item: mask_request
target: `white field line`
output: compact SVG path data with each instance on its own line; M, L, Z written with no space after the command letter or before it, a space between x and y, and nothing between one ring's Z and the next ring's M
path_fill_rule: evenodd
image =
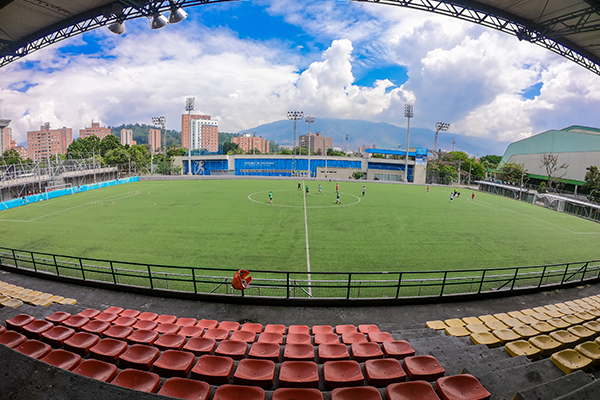
M308 293L310 297L312 297L311 282L310 256L309 247L308 231L307 218L306 195L305 186L305 182L303 181L302 187L304 206L304 219L305 225L306 247L307 260L308 282Z
M512 210L499 206L484 202L477 200L473 203L490 208L495 208L500 209L504 211L520 215L537 221L554 227L568 232L572 234L579 235L599 235L600 232L577 232L556 224L537 218L527 214L522 213Z

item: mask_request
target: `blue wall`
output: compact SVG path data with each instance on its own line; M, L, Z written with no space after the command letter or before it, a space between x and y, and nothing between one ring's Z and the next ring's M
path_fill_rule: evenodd
M246 176L291 176L291 170L302 172L308 171L308 158L298 158L294 160L291 158L245 158L243 159L235 159L235 175ZM331 160L327 159L327 168L346 168L361 169L361 161L343 160ZM317 168L321 168L325 167L326 159L311 158L310 165L311 176L316 176Z
M228 159L223 159L221 160L192 160L192 169L193 175L212 175L212 171L228 171ZM188 161L184 159L183 162L183 173L188 175Z

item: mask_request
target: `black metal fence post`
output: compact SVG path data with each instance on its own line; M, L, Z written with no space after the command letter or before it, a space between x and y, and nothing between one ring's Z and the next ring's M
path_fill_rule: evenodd
M348 299L350 298L351 286L351 278L352 274L350 273L348 274L347 291L347 295L346 299Z
M54 266L55 266L57 276L60 276L60 274L56 258L56 255L53 255Z
M80 270L82 275L82 279L85 280L86 278L85 279L85 274L83 265L82 260L83 259L79 258Z
M34 268L34 272L35 270L37 273L37 268L35 260L34 254L33 252L29 253L31 254L32 262Z
M197 286L195 274L195 268L192 268L192 276L194 289L194 293L198 293L197 288Z

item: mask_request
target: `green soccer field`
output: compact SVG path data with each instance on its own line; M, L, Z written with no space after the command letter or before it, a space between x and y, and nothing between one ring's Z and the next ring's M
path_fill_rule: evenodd
M520 266L599 259L600 225L586 220L497 196L476 192L475 200L471 201L471 190L461 189L461 197L449 202L450 187L432 187L428 194L425 186L354 182L340 182L340 204L336 204L335 182L305 181L300 192L293 180L209 180L205 181L160 181L131 183L72 195L0 212L0 235L3 247L122 261L171 265L268 270L306 271L310 262L310 271L390 271L447 270ZM269 204L269 190L274 194L274 205ZM310 195L305 195L304 184L310 186ZM366 196L362 196L362 185L366 184ZM320 182L324 193L317 193Z

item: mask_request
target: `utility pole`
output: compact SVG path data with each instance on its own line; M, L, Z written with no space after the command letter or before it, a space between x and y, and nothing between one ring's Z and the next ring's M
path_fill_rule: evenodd
M186 103L185 110L188 111L188 167L188 175L192 174L191 162L192 140L191 129L192 125L191 120L191 113L194 109L195 97L191 97L186 99Z
M409 136L410 120L414 115L414 109L412 104L405 104L404 109L404 115L407 119L407 133L405 161L405 173L404 182L408 182L408 168L409 146Z

